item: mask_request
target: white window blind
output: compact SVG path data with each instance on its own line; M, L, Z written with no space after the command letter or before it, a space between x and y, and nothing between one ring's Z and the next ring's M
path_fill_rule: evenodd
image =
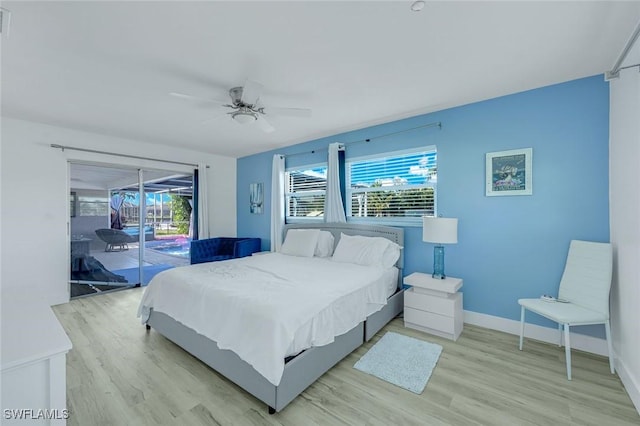
M436 213L437 157L435 146L416 150L388 153L373 157L349 159L346 163L347 193L348 204L347 209L347 217L353 221L383 221L408 223L412 222L421 223L421 217L425 215L432 216Z
M319 166L297 168L293 170L287 170L285 173L285 218L287 222L298 220L322 220L324 216L324 206L326 190L327 176L327 165L317 165Z

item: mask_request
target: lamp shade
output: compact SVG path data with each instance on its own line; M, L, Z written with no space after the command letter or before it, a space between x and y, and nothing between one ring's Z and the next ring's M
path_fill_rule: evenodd
M450 244L457 243L457 230L458 218L451 218L429 217L425 216L423 219L423 241L426 242L442 244Z

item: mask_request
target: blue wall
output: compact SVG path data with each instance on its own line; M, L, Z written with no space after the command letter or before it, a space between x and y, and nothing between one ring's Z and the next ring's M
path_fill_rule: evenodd
M238 236L261 236L265 250L270 248L270 194L272 157L275 152L282 154L307 153L286 158L286 167L326 161L326 151L310 154L313 149L326 147L331 142L347 143L346 158L436 144L438 154L438 215L459 218L458 244L446 247L446 275L463 278L464 310L519 320L518 297L538 297L543 293L556 294L570 239L609 242L608 170L609 86L599 75L341 134L239 159L237 164ZM485 153L490 152L533 147L533 196L485 197ZM405 275L417 271L432 272L432 246L421 241L421 228L408 226L405 230ZM263 182L265 187L265 213L260 215L249 214L249 184L253 182ZM442 129L434 128L414 130L366 143L349 146L349 142L371 138L438 121L442 122ZM547 327L556 325L530 313L527 320ZM600 329L582 331L600 336Z

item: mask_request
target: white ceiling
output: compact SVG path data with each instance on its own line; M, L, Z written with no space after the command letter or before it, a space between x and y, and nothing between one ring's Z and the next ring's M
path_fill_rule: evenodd
M370 125L605 72L611 68L640 18L640 1L612 2L430 1L420 13L410 11L411 1L289 2L142 2L3 2L2 6L12 11L9 37L2 35L2 115L82 130L238 157ZM276 131L267 135L252 125L242 126L227 118L201 123L219 112L218 108L168 96L170 91L226 100L228 88L243 84L247 78L264 84L261 101L267 105L313 108L312 118L270 117Z

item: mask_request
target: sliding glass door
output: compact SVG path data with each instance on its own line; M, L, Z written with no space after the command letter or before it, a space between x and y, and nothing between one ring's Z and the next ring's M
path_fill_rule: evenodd
M70 297L76 297L134 286L138 281L140 259L138 255L139 236L126 225L132 218L124 214L124 206L134 198L134 194L112 190L114 182L133 184L138 183L138 170L70 163Z
M191 207L193 195L193 175L178 174L170 171L129 169L113 166L71 163L70 168L70 269L71 297L75 297L107 291L148 284L154 275L166 269L189 264L189 247L193 232L193 211Z
M156 274L171 268L188 265L190 261L190 242L193 236L193 221L191 203L193 195L193 175L178 174L164 170L141 170L137 196L135 204L141 211L137 225L140 235L145 235L140 241L140 268L139 285L147 285Z

